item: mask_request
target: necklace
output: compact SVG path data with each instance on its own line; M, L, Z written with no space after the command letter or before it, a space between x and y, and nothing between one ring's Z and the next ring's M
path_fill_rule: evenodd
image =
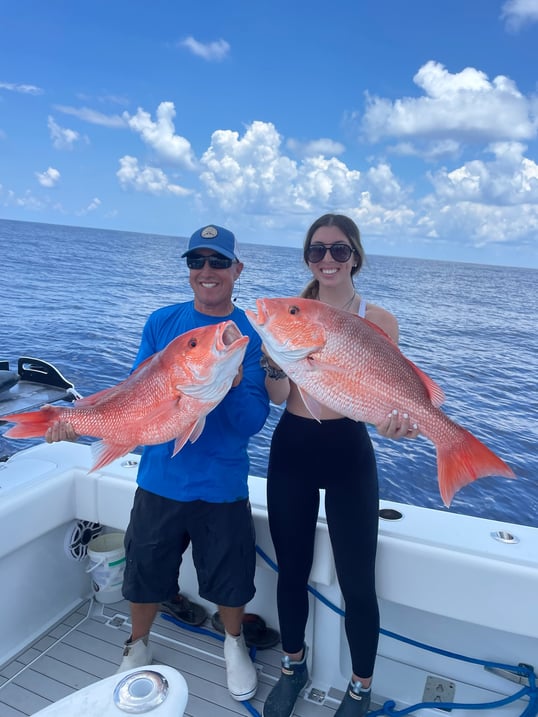
M354 290L354 292L350 299L346 304L341 307L342 310L346 310L349 309L356 296L356 292Z

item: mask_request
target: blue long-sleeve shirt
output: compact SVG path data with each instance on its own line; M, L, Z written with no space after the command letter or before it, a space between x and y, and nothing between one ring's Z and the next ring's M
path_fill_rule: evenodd
M176 456L172 457L174 442L144 447L138 473L138 485L147 491L178 501L204 500L210 502L231 502L248 497L248 480L249 462L247 448L249 438L262 429L269 412L269 401L264 382L265 375L260 365L261 340L251 326L242 310L235 306L230 316L214 317L196 311L191 301L161 308L150 315L144 328L138 353L133 366L133 370L148 357L165 347L170 341L190 329L231 319L249 339L243 363L243 377L238 386L231 389L217 407L207 415L203 432L193 444L189 440Z

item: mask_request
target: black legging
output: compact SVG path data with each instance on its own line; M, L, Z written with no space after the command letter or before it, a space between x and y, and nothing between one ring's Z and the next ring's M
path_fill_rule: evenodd
M304 643L308 609L307 585L313 558L314 539L319 507L319 488L326 488L325 509L338 579L345 603L345 627L351 655L353 673L367 679L373 672L379 633L379 613L375 587L375 562L378 522L378 483L374 451L365 425L345 418L320 422L296 416L285 411L274 431L269 460L267 490L269 523L279 568L277 598L282 645L286 653L300 652Z

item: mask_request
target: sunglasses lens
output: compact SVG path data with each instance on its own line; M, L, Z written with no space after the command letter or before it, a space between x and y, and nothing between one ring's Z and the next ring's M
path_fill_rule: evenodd
M186 260L187 266L189 269L198 270L202 269L207 261L211 269L227 269L232 265L233 261L226 257L218 255L210 255L208 256L192 254L193 255L187 255Z
M232 264L232 260L226 257L221 256L217 256L211 255L208 259L210 267L214 269L224 269L229 268Z
M321 245L311 245L307 251L307 258L310 263L317 263L321 261L325 256L326 250L325 246Z
M196 269L196 270L200 269L204 266L205 262L205 257L193 256L186 256L186 262L189 269Z
M332 259L340 263L344 263L348 261L354 251L349 245L336 243L332 245L312 244L307 250L307 258L310 263L319 263L325 256L327 250L330 252Z
M335 244L330 247L330 252L333 259L338 262L343 263L348 261L352 253L351 247L346 244Z

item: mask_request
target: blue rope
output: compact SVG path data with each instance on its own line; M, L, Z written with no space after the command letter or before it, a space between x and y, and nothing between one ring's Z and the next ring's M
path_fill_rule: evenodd
M481 660L465 656L428 645L380 628L380 633L384 635L419 648L433 652L454 659L458 659L466 662L509 671L527 678L529 685L520 690L513 695L497 701L477 704L457 703L423 702L401 710L395 710L395 701L387 701L380 710L369 712L369 717L384 715L391 717L401 717L421 709L429 708L454 710L458 709L479 710L493 709L516 701L524 697L529 697L529 703L519 717L538 717L538 692L536 684L536 675L533 667L529 665L521 665L515 666ZM345 613L315 589L308 585L308 591L337 614L344 617ZM278 572L278 565L257 545L255 549L268 565Z
M161 617L166 620L171 622L180 627L186 630L199 634L205 635L211 637L220 641L224 643L225 636L221 634L203 627L196 626L190 625L166 613L161 612Z

